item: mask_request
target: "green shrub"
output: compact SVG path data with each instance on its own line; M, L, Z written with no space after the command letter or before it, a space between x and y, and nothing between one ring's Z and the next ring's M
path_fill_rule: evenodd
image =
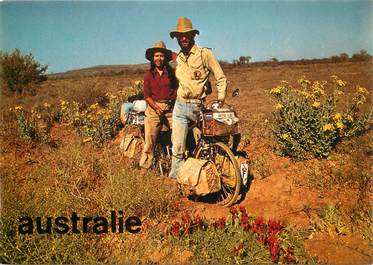
M17 92L21 94L28 92L30 93L34 93L34 84L46 80L46 76L44 74L46 71L48 66L42 66L36 61L31 53L26 55L22 55L19 49L15 49L11 54L0 52L0 69L1 89L12 93Z
M100 147L106 141L115 137L121 128L120 113L121 104L129 99L127 97L136 96L141 96L143 89L143 81L134 81L132 86L126 88L114 94L108 93L105 94L105 104L98 102L92 103L89 107L83 104L75 101L70 102L63 100L60 101L60 109L59 116L60 120L73 125L77 131L83 138L83 142L89 142L91 141Z
M35 108L32 109L31 112L27 112L22 106L17 106L13 109L11 109L15 114L19 133L21 137L25 139L30 140L34 143L49 144L52 142L51 135L51 130L53 123L53 118L50 112L50 104L44 103L43 107Z
M328 83L325 81L321 82L317 81L312 82L308 80L302 79L298 80L299 87L292 87L288 82L284 81L279 85L273 88L270 92L275 97L276 101L274 116L273 132L281 154L300 160L306 159L314 157L320 158L324 158L328 157L332 149L344 138L350 138L365 132L372 110L365 112L361 111L361 107L366 101L366 97L369 93L366 89L360 86L356 86L356 92L347 107L342 111L338 112L337 109L342 109L339 103L339 97L344 93L343 90L347 83L335 76L332 76L332 88L330 94L326 91Z

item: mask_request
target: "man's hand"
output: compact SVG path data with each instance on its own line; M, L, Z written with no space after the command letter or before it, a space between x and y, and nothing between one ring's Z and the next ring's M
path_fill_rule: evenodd
M219 109L220 108L224 105L224 101L218 100L214 102L211 107L215 109Z

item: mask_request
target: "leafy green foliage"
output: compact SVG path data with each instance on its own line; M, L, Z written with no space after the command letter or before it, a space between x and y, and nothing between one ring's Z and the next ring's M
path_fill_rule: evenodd
M20 136L25 139L32 141L34 143L49 144L52 142L51 135L51 130L53 123L53 117L50 112L50 104L44 103L44 107L34 108L29 112L25 111L22 106L17 106L13 109L11 109L15 114L19 132Z
M17 92L21 94L28 92L30 93L34 93L34 84L46 80L46 76L44 75L48 67L49 66L43 66L35 60L31 53L22 56L20 49L15 49L11 54L0 52L0 71L1 87L3 91L7 91L12 93Z
M331 93L326 93L327 82L311 81L304 79L298 80L299 88L293 88L288 82L284 81L279 85L273 88L270 93L275 97L276 102L275 106L273 131L281 154L300 160L306 159L314 157L320 158L324 158L328 157L332 149L344 138L349 138L360 134L366 131L368 122L372 114L372 109L367 112L361 111L361 107L366 101L366 96L370 93L364 88L357 85L355 95L347 106L343 112L337 112L339 97L344 93L342 89L346 86L346 82L332 75L332 89Z

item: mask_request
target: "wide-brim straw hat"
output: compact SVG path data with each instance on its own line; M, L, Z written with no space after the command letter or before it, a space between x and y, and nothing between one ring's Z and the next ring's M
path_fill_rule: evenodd
M173 38L179 33L193 32L197 34L199 34L199 31L196 29L194 29L192 24L191 20L186 17L180 17L177 22L176 29L175 31L170 32L170 37Z
M146 49L145 58L150 61L153 61L154 57L154 53L158 52L162 52L163 53L165 57L165 61L168 62L172 59L172 51L166 48L166 46L164 42L160 40L155 42L154 47Z

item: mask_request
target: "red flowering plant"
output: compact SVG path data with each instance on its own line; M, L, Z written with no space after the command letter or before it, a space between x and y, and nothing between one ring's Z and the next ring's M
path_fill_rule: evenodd
M222 218L217 219L213 224L214 227L220 229L220 230L224 230L226 225L226 218L222 217Z
M183 214L180 220L174 221L168 230L171 237L164 237L169 239L172 245L179 244L193 251L193 257L197 263L206 261L206 256L210 257L208 261L218 263L265 263L269 262L278 263L313 263L316 261L304 251L303 241L306 237L305 234L285 225L280 221L271 219L267 221L262 217L249 216L245 207L242 206L238 207L230 207L228 218L222 217L210 222L198 215L194 216L187 213Z
M171 226L170 230L170 234L174 236L179 236L180 232L180 223L177 221L176 221L172 223Z
M170 235L175 236L183 236L189 235L195 231L200 230L204 230L208 227L207 226L206 222L198 215L192 217L192 216L187 213L186 213L182 215L181 220L181 221L177 220L172 222L171 225L168 230Z
M294 263L295 259L293 251L290 246L285 246L287 245L280 246L279 236L283 232L285 227L283 223L280 221L269 219L267 223L262 216L256 218L248 215L245 207L239 206L238 208L234 207L230 207L230 212L233 223L238 223L241 228L246 232L250 233L262 246L268 246L272 262L279 262L280 256L284 256L282 257L283 262L287 262ZM235 248L233 252L237 252L237 248Z
M272 262L278 262L280 254L280 248L277 236L282 230L284 226L280 221L270 220L272 219L268 220L267 229L267 240L270 250Z

